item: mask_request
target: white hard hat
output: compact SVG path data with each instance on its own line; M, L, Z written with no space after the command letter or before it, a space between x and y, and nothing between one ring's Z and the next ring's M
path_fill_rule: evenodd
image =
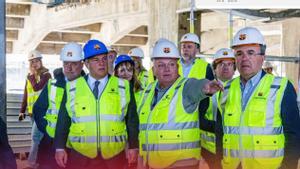
M235 34L235 35L233 39L232 47L238 46L239 45L252 44L256 44L265 45L265 43L264 38L260 31L256 28L252 27L246 27L241 29Z
M108 52L115 51L113 52L117 52L116 49L110 46L108 46L106 47Z
M200 44L200 42L199 38L196 34L192 33L188 33L184 35L183 35L180 42L182 43L183 42L191 42L195 43Z
M153 48L153 52L151 57L152 59L159 58L177 58L179 59L180 57L178 49L174 43L168 40L158 40L155 44Z
M42 56L40 52L36 50L34 50L30 52L28 56L28 61L29 61L36 58L42 58Z
M131 49L128 53L129 56L131 57L135 57L144 58L144 53L142 49L140 48L135 48Z
M65 61L74 62L80 61L84 59L83 56L83 51L81 45L78 44L74 42L69 42L71 43L66 44L61 51L60 58L61 61Z
M273 66L269 61L265 61L263 65L264 70L266 68L273 68Z
M214 58L214 63L216 60L223 59L235 59L234 54L232 49L225 48L221 48L223 49L220 49L215 53Z

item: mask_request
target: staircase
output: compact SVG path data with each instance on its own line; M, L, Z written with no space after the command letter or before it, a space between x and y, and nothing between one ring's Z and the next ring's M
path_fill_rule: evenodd
M31 146L31 129L32 127L30 117L27 116L22 122L18 121L18 116L21 105L23 95L19 94L7 94L7 127L9 142L15 154L16 153L29 152L29 150Z

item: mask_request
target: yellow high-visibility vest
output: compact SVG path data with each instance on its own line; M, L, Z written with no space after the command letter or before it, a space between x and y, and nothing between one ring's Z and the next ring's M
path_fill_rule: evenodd
M56 80L57 79L54 79L50 81L49 80L47 85L48 91L48 109L45 116L44 117L47 121L46 131L51 138L54 138L55 134L56 126L57 122L58 114L61 104L64 92L64 89L60 87L55 86Z
M32 115L33 107L34 104L38 98L42 90L42 89L38 91L34 91L33 87L29 79L28 81L27 79L26 83L27 83L26 87L27 93L27 110L29 115Z
M101 152L102 158L107 159L112 158L124 150L127 142L127 132L125 118L130 100L130 95L129 82L125 80L112 76L111 75L99 99L95 98L84 77L81 77L71 82L68 82L66 87L67 93L67 101L66 105L68 113L71 119L71 124L68 138L69 146L86 157L94 158L98 155L97 152Z
M154 97L156 82L149 85L143 94L142 101L138 110L140 122L140 131L139 136L140 150L140 154L143 158L143 161L153 168L165 168L171 165L177 161L194 158L199 160L200 154L200 135L198 113L197 107L192 113L187 113L184 109L182 102L182 95L183 89L186 79L179 77L176 81L163 96L151 111L151 104Z
M214 132L207 131L203 129L200 129L201 139L201 147L205 149L214 154L216 153L216 137ZM205 114L204 118L211 121L215 121L215 123L217 119L218 107L217 99L219 96L219 92L210 97L209 100L209 106Z
M201 59L196 59L195 58L194 63L191 69L187 78L192 78L201 79L206 78L206 71L208 63L205 61ZM183 76L183 70L182 66L180 62L180 59L178 62L179 66L178 71L180 76Z
M241 102L242 95L240 85L240 77L236 78L226 84L224 92L220 104L223 109L222 113L223 119L223 129L224 133L223 140L223 160L222 162L223 168L230 169L236 169L240 162L243 169L276 169L280 167L284 154L284 145L285 141L281 117L281 102L288 80L285 78L276 77L267 73L260 81L249 100L244 111L242 111Z
M141 71L138 76L138 79L141 83L143 90L148 84L148 77L149 79L148 71L144 70L145 71Z

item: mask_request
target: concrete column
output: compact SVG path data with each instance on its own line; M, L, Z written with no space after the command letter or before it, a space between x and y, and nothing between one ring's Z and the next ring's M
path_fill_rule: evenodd
M178 1L170 0L150 0L148 1L149 5L149 24L148 28L149 34L149 41L150 49L153 44L160 38L165 38L172 41L176 43L178 39L178 13L177 15L176 11L178 8Z
M5 22L5 0L0 0L0 106L0 115L2 119L6 122L6 67L5 62L6 64L5 54L6 46L5 25L6 25Z
M285 56L299 56L300 50L299 52L300 44L300 29L299 31L300 23L300 19L296 18L291 18L293 19L288 19L282 23L282 38L283 46L282 44L283 51L282 55ZM283 63L283 64L285 68L286 76L292 81L296 88L297 84L298 84L299 64L291 63Z

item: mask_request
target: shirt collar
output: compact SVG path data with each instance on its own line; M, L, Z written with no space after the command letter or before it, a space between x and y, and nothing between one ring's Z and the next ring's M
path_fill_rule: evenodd
M89 73L88 78L88 83L92 85L94 85L94 84L96 80L97 79L93 78ZM102 84L106 84L108 80L108 75L107 74L104 78L97 80L100 82L100 86Z
M262 70L260 70L257 74L247 81L245 85L241 82L240 82L243 87L247 84L251 85L249 86L254 86L259 83L262 73Z
M197 58L194 58L192 62L190 63L192 64L186 64L183 62L183 58L181 56L180 61L181 65L184 67L188 67L194 64L195 63L195 59Z

